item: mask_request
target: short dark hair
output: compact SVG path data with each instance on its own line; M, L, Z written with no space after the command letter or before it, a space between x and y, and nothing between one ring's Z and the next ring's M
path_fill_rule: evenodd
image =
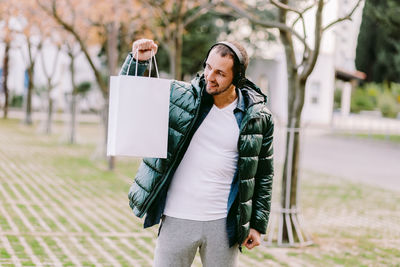
M234 60L233 71L234 76L235 76L239 75L240 69L240 63L237 57L232 50L225 45L223 44L217 44L211 49L216 51L217 53L223 57L228 56ZM249 58L247 52L243 46L238 42L234 41L230 42L228 42L234 45L240 52L243 59L243 74L244 76L249 63Z

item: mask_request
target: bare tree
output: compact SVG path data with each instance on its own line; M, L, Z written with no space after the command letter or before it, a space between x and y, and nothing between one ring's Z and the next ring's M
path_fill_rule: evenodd
M3 119L7 119L8 115L9 101L9 90L8 86L9 68L10 54L11 44L13 40L13 34L10 28L10 20L16 12L15 8L15 4L10 0L4 0L0 6L0 18L4 24L2 32L4 33L4 40L5 46L3 62L3 68L2 77L0 77L2 81L2 85L5 99L3 109Z
M32 96L34 88L34 77L36 61L38 55L42 47L42 41L41 37L35 36L30 35L30 31L25 31L24 35L26 43L27 50L27 54L25 54L22 47L20 47L21 54L22 54L25 60L25 63L27 67L28 81L28 86L27 91L25 97L25 116L24 123L28 125L32 125Z
M37 4L65 30L73 36L80 47L92 70L99 88L104 99L104 106L102 109L102 114L104 129L104 139L102 151L105 152L107 136L108 112L108 96L109 92L108 81L108 77L117 73L118 60L120 51L118 49L118 32L124 24L131 24L140 8L134 9L131 8L138 7L134 1L123 1L119 0L109 1L92 1L50 0L51 1L36 0ZM90 49L94 44L101 45L106 43L107 50L106 55L107 66L105 67L95 63L95 58L98 56L90 53ZM109 169L114 169L114 160L111 156L109 159Z
M52 64L48 70L48 66L46 66L47 62L44 55L44 51L41 51L41 63L43 72L46 79L46 85L47 113L47 117L45 131L47 134L51 134L52 126L53 103L53 99L51 96L51 94L54 88L58 85L59 81L57 79L56 75L56 71L59 59L59 57L61 49L61 45L59 44L55 44L56 49Z
M64 49L65 49L70 60L69 66L70 74L70 78L72 90L71 89L70 108L70 117L69 138L69 143L73 145L76 141L76 112L78 92L77 87L78 89L75 79L75 60L77 56L81 53L80 49L77 49L76 45L75 45L72 40L71 42L66 42L64 45Z
M25 62L28 76L28 87L25 96L25 114L24 123L28 125L32 124L32 96L34 88L34 77L36 60L42 47L43 39L41 30L46 27L45 22L42 18L42 12L36 9L34 3L30 0L21 0L18 5L14 5L16 10L15 15L18 16L18 27L13 28L13 33L20 36L25 40L25 44L19 46L20 51Z
M266 28L267 29L274 28L279 30L280 35L280 39L284 47L286 58L288 85L288 109L286 143L286 149L282 181L281 207L280 223L278 238L278 245L286 244L293 245L299 242L302 246L312 242L307 242L308 237L300 223L298 216L299 212L298 201L298 176L300 152L300 141L299 134L301 126L301 114L303 109L305 98L305 91L307 80L314 69L320 52L321 41L323 33L338 23L346 20L350 20L353 14L363 0L357 0L348 14L333 21L323 26L322 14L326 3L324 0L305 1L310 4L301 9L293 5L293 1L285 0L269 0L268 3L277 9L277 17L272 20L266 20L262 19L247 6L234 0L223 0L224 4L229 7L240 17L245 17L255 24ZM314 12L315 21L314 30L314 38L310 47L309 43L309 38L306 28L306 23L304 16L306 12ZM297 39L303 45L303 51L301 57L296 56L294 39ZM295 30L296 23L301 23L301 33Z
M3 63L3 70L1 80L2 78L2 85L5 98L5 100L3 108L3 118L7 120L8 115L9 97L9 91L7 83L8 83L9 63L9 53L11 44L10 34L8 30L5 31L7 31L5 39L5 47Z
M152 29L152 33L165 49L169 56L170 70L171 76L178 80L182 80L182 54L183 36L185 28L192 22L211 9L216 6L216 1L208 0L201 0L191 1L185 0L171 1L169 0L157 1L140 0L144 7L150 10L149 15L153 18L149 22L148 26Z

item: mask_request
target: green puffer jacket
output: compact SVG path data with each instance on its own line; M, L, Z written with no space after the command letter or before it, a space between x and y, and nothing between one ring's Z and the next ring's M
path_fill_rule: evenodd
M238 145L239 156L237 173L239 178L238 198L239 202L236 213L236 222L239 245L243 242L248 235L250 227L265 235L269 217L273 174L273 150L272 146L273 136L273 121L270 113L266 106L265 96L253 89L242 87L241 91L245 100L246 108L241 124ZM197 76L191 83L175 81L171 82L168 147L167 159L149 158L143 159L129 192L129 204L136 216L143 217L163 187L170 172L179 164L177 157L199 113L199 109L202 89L201 77ZM127 59L120 73L125 74L129 64ZM130 70L135 69L131 65Z

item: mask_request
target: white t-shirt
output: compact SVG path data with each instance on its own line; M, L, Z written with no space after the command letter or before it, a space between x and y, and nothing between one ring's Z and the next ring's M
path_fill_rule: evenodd
M210 111L195 133L182 160L175 173L168 191L164 213L165 215L178 218L202 221L206 221L220 219L227 216L227 205L231 184L237 167L238 153L237 145L239 134L239 130L237 122L233 112L237 104L237 98L233 103L221 109L213 105Z

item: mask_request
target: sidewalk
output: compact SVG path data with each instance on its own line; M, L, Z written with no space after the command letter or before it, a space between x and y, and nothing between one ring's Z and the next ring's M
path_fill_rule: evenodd
M98 114L90 113L80 113L82 114L77 114L77 121L81 123L99 123L101 118ZM19 109L10 109L8 113L8 117L10 118L23 120L25 117L25 113L23 110ZM68 113L63 113L55 112L53 115L53 120L56 121L60 121L65 122L70 121L70 114ZM47 113L42 111L34 111L32 114L32 120L35 121L45 121L47 118Z

